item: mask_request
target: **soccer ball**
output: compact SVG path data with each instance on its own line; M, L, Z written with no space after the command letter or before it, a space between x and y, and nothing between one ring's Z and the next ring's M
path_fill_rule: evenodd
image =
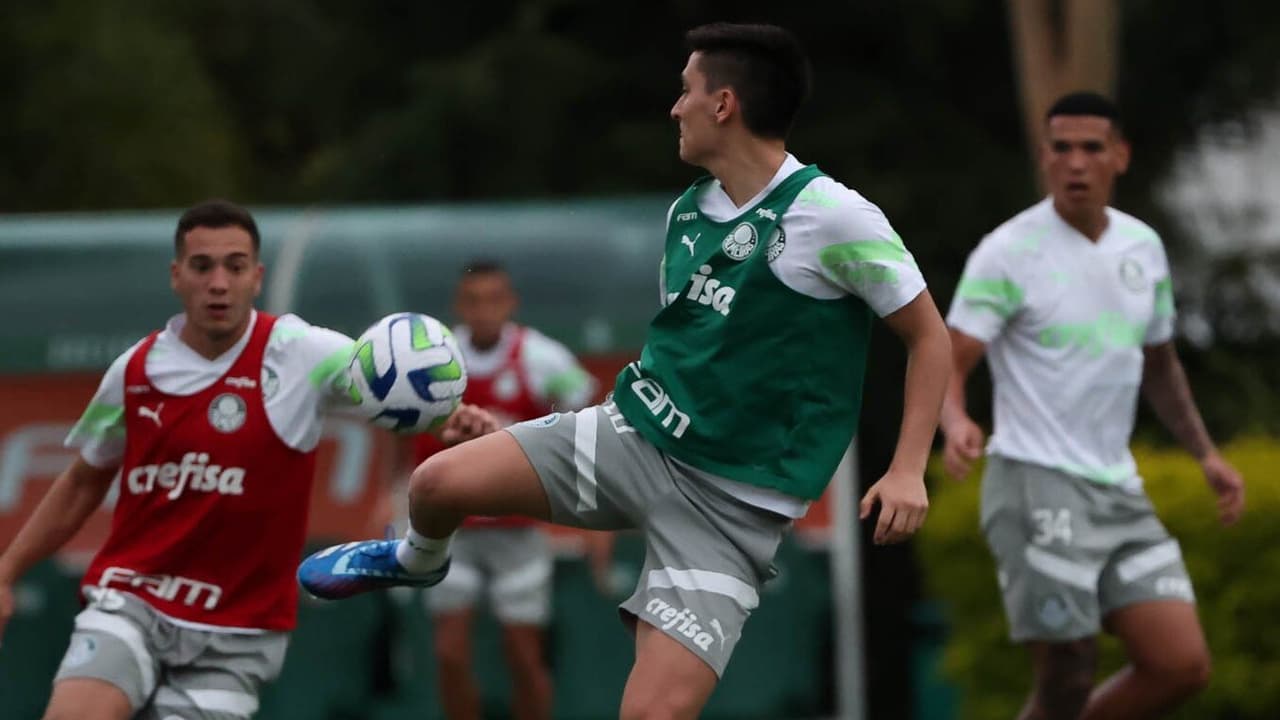
M440 428L459 404L466 386L466 372L461 352L450 330L435 318L419 313L404 312L393 314L383 318L363 332L356 341L352 357L347 370L347 396L366 413L372 423L399 433L420 433Z

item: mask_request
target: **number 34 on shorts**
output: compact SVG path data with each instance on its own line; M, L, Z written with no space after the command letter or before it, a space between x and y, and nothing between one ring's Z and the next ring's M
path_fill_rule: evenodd
M1071 510L1064 508L1036 508L1031 511L1031 518L1034 530L1031 540L1034 544L1043 546L1052 545L1057 541L1064 545L1071 545L1073 537L1071 522Z

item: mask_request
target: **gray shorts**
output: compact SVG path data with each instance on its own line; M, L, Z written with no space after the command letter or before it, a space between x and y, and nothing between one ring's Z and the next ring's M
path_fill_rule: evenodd
M1034 464L993 456L988 458L981 492L981 518L984 535L997 563L999 581L1013 641L1064 641L1098 635L1103 618L1114 610L1137 603L1154 600L1194 601L1192 586L1177 543L1159 520L1148 497Z
M95 599L77 616L69 647L53 681L71 678L95 678L119 687L129 699L136 718L222 720L249 718L257 711L259 691L264 683L274 679L281 671L289 636L281 631L252 634L202 631L174 624L136 596L111 589L95 589Z
M555 414L509 427L539 475L548 496L554 523L594 530L640 529L644 533L646 553L638 587L619 608L624 614L644 621L677 641L722 675L751 610L758 605L760 587L777 572L770 565L790 519L743 504L710 485L699 472L675 462L636 433L611 403L573 413Z
M536 527L503 528L465 527L458 531L450 547L451 559L450 571L441 583L428 589L424 595L427 606L432 613L448 613L473 607L481 591L486 588L490 607L495 617L504 624L521 624L544 625L549 621L551 588L554 562L549 542L544 532Z

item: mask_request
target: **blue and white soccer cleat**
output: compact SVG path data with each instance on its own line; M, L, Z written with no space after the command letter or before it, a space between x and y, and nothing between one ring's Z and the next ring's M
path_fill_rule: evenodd
M450 564L449 557L439 568L424 574L409 573L397 560L395 550L400 540L370 540L336 545L317 552L304 559L298 568L297 577L301 586L314 597L330 600L346 598L365 592L393 587L427 587L439 583L447 574Z

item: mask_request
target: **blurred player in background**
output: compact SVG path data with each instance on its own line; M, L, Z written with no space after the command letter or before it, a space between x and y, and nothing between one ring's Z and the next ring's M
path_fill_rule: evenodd
M639 583L619 609L635 636L635 660L621 698L621 718L697 718L725 669L765 584L775 573L771 563L784 536L826 488L857 427L872 318L879 315L908 348L903 416L892 464L861 500L863 518L880 508L874 536L877 543L903 541L922 525L928 506L923 477L951 364L948 333L913 258L881 211L863 196L786 152L786 138L810 87L810 66L796 37L776 26L716 24L690 30L681 91L670 113L678 128L679 158L710 173L677 198L662 229L661 302L639 360L619 373L610 403L519 424L436 455L414 472L410 485L411 525L403 541L370 541L349 550L320 552L304 561L298 575L313 594L337 598L388 586L431 584L449 570L450 538L465 515L517 513L589 529L641 529L647 550Z
M1051 195L986 236L970 256L949 314L955 371L942 416L946 466L951 475L963 477L983 450L983 432L966 413L964 382L981 357L988 355L995 389L995 421L982 488L982 527L996 561L1012 638L1029 646L1034 664L1035 685L1021 718L1146 718L1159 716L1206 685L1210 660L1179 546L1156 517L1128 447L1139 388L1163 423L1200 463L1224 524L1235 522L1244 507L1243 479L1218 453L1201 419L1174 347L1174 306L1168 262L1159 236L1146 224L1108 206L1116 178L1127 169L1130 153L1114 103L1094 93L1076 93L1061 98L1049 111L1041 164ZM1130 664L1095 689L1096 635L1105 628L1123 642Z
M343 334L313 326L292 315L277 318L253 309L264 275L257 224L245 209L216 199L189 208L178 221L169 281L184 310L119 357L107 370L93 399L65 442L80 455L57 479L0 560L0 631L14 610L13 587L23 573L64 546L102 502L118 472L121 480L110 533L82 580L87 606L76 618L69 648L57 672L46 719L119 720L133 716L158 717L248 718L257 710L260 687L278 675L296 618L297 596L294 569L303 545L322 414L336 407L353 341ZM448 441L497 427L485 413L464 407L446 427Z
M548 539L535 519L510 515L501 517L471 516L464 521L453 542L452 570L441 583L427 591L426 600L433 615L442 705L449 720L479 720L482 716L479 692L473 673L471 631L477 597L487 589L488 604L502 627L503 647L513 684L511 713L518 720L544 720L552 714L552 683L544 652L544 629L550 618L553 558ZM468 377L464 401L489 411L504 426L552 413L583 408L594 398L597 384L566 347L534 329L513 322L519 301L507 270L494 260L477 260L467 265L456 288L455 311L461 323L453 331L464 356ZM445 447L439 439L425 434L415 442L415 466ZM597 541L588 545L590 563L600 585L603 567L599 557L604 548Z

